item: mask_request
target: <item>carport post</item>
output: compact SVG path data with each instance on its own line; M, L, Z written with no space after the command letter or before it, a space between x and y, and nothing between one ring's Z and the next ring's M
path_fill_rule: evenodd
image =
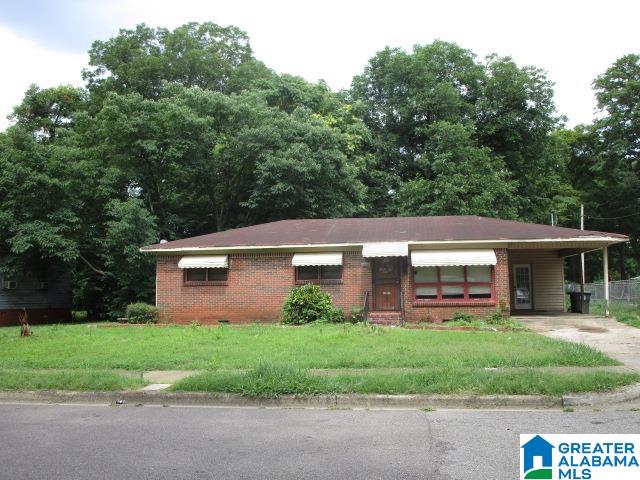
M609 315L609 286L608 263L608 248L606 245L603 249L603 266L604 272L603 271L604 283L604 287L605 309L605 316L608 317Z

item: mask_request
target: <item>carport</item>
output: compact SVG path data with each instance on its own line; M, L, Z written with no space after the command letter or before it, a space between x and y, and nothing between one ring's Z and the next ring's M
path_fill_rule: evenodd
M565 309L565 290L564 263L565 259L579 255L581 259L581 292L584 292L584 255L599 251L603 252L603 278L605 286L606 315L609 315L608 268L608 246L628 241L628 236L604 234L600 237L579 237L567 239L546 239L530 242L511 242L508 249L509 263L509 275L512 315L532 313L563 313Z

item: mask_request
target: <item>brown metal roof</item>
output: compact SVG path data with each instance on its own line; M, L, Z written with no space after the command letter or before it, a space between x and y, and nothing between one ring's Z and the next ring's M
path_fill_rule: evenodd
M419 241L510 240L562 239L582 237L611 237L626 240L626 236L618 234L568 228L475 216L433 216L427 217L351 218L285 220L208 234L145 247L143 250L155 250L187 248L301 245L343 244L359 244L368 242Z

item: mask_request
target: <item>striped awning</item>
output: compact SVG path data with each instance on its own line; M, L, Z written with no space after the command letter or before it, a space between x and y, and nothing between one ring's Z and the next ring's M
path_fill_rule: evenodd
M480 250L443 250L411 251L411 264L415 267L442 266L458 266L481 265L494 265L498 262L493 249L482 249Z
M408 242L377 242L375 243L367 243L363 244L362 257L383 257L408 256Z
M228 268L228 255L215 255L209 256L195 255L193 256L188 256L182 257L178 263L179 268L183 269L200 268Z
M341 251L336 253L295 253L292 260L292 266L311 266L334 265L342 265L342 255Z

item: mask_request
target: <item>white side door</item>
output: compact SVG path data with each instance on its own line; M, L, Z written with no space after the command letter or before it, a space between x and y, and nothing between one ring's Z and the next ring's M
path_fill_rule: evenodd
M514 290L514 310L530 310L532 306L531 268L530 264L517 264L513 266Z

